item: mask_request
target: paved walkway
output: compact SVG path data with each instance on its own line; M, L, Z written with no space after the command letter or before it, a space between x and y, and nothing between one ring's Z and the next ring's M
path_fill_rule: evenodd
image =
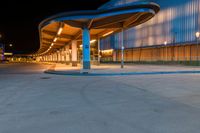
M109 76L96 76L92 77L76 76L69 76L46 74L42 71L53 66L46 64L25 63L23 64L8 64L0 65L0 133L199 133L200 129L200 74L191 74L149 75ZM189 70L198 68L183 67L151 66L135 65L131 67L138 71L143 68L144 71L169 69L172 68L178 70ZM63 68L65 71L66 67L58 64L56 69ZM120 67L115 65L112 67Z
M173 65L169 66L161 65L139 65L134 64L124 65L126 66L122 69L121 70L120 65L116 64L103 64L96 66L98 65L92 65L92 68L87 75L81 73L81 67L79 64L78 67L71 67L70 65L58 64L53 64L46 72L46 73L53 74L64 75L89 76L107 76L126 75L138 75L157 74L179 74L196 73L200 73L200 67L183 66L179 65L175 66Z

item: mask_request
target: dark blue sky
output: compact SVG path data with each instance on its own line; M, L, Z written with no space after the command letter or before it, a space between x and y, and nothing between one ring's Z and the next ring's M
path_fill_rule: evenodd
M25 0L27 1L21 0L3 0L1 1L0 10L0 14L1 12L0 19L0 33L3 34L3 39L0 41L7 44L11 43L15 46L11 49L15 49L15 51L19 51L21 52L28 53L36 51L39 47L39 45L38 24L44 19L49 16L65 11L81 10L94 9L98 8L100 5L110 0L47 0ZM9 50L9 48L6 49Z

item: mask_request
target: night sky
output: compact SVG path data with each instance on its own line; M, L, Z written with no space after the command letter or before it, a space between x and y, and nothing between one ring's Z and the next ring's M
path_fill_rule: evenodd
M33 53L38 50L39 46L39 39L38 26L41 21L46 18L50 16L61 12L68 11L79 10L96 9L101 5L110 0L47 0L25 0L2 0L0 6L0 32L3 36L3 37L0 41L6 44L7 45L6 50L8 51L12 51L16 53ZM13 43L13 47L11 49L8 45Z

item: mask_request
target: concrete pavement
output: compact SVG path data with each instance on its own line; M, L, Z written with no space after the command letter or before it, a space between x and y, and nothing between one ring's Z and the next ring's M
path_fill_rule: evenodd
M26 132L31 133L91 133L151 133L199 133L200 127L200 74L166 75L147 75L117 76L113 77L105 76L88 77L78 76L76 77L44 74L43 71L52 66L47 64L8 64L6 65L0 65L0 133L22 133ZM157 66L146 66L133 66L138 69L146 68L152 68ZM182 67L175 66L179 69L183 69ZM184 69L192 69L186 66ZM165 66L166 68L171 69Z

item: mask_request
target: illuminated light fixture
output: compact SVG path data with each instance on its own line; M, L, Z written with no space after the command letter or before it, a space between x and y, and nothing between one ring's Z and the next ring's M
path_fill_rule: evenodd
M4 55L13 55L13 53L4 53Z
M91 40L90 43L93 43L97 41L98 40L93 39L95 40ZM83 46L83 44L79 45L80 48L84 47Z
M60 35L62 32L63 28L60 28L58 31L57 35Z
M166 42L165 40L164 45L167 45L167 41Z
M56 42L58 38L56 38L55 37L54 42Z
M106 53L113 52L113 49L110 49L106 50L102 50L102 53Z
M115 31L111 31L103 35L103 37L107 36L113 33Z
M199 38L200 36L200 32L196 32L195 36L196 34L196 38Z
M50 45L53 46L55 44L53 43Z
M94 40L91 40L90 43L92 43L96 42L95 38Z

